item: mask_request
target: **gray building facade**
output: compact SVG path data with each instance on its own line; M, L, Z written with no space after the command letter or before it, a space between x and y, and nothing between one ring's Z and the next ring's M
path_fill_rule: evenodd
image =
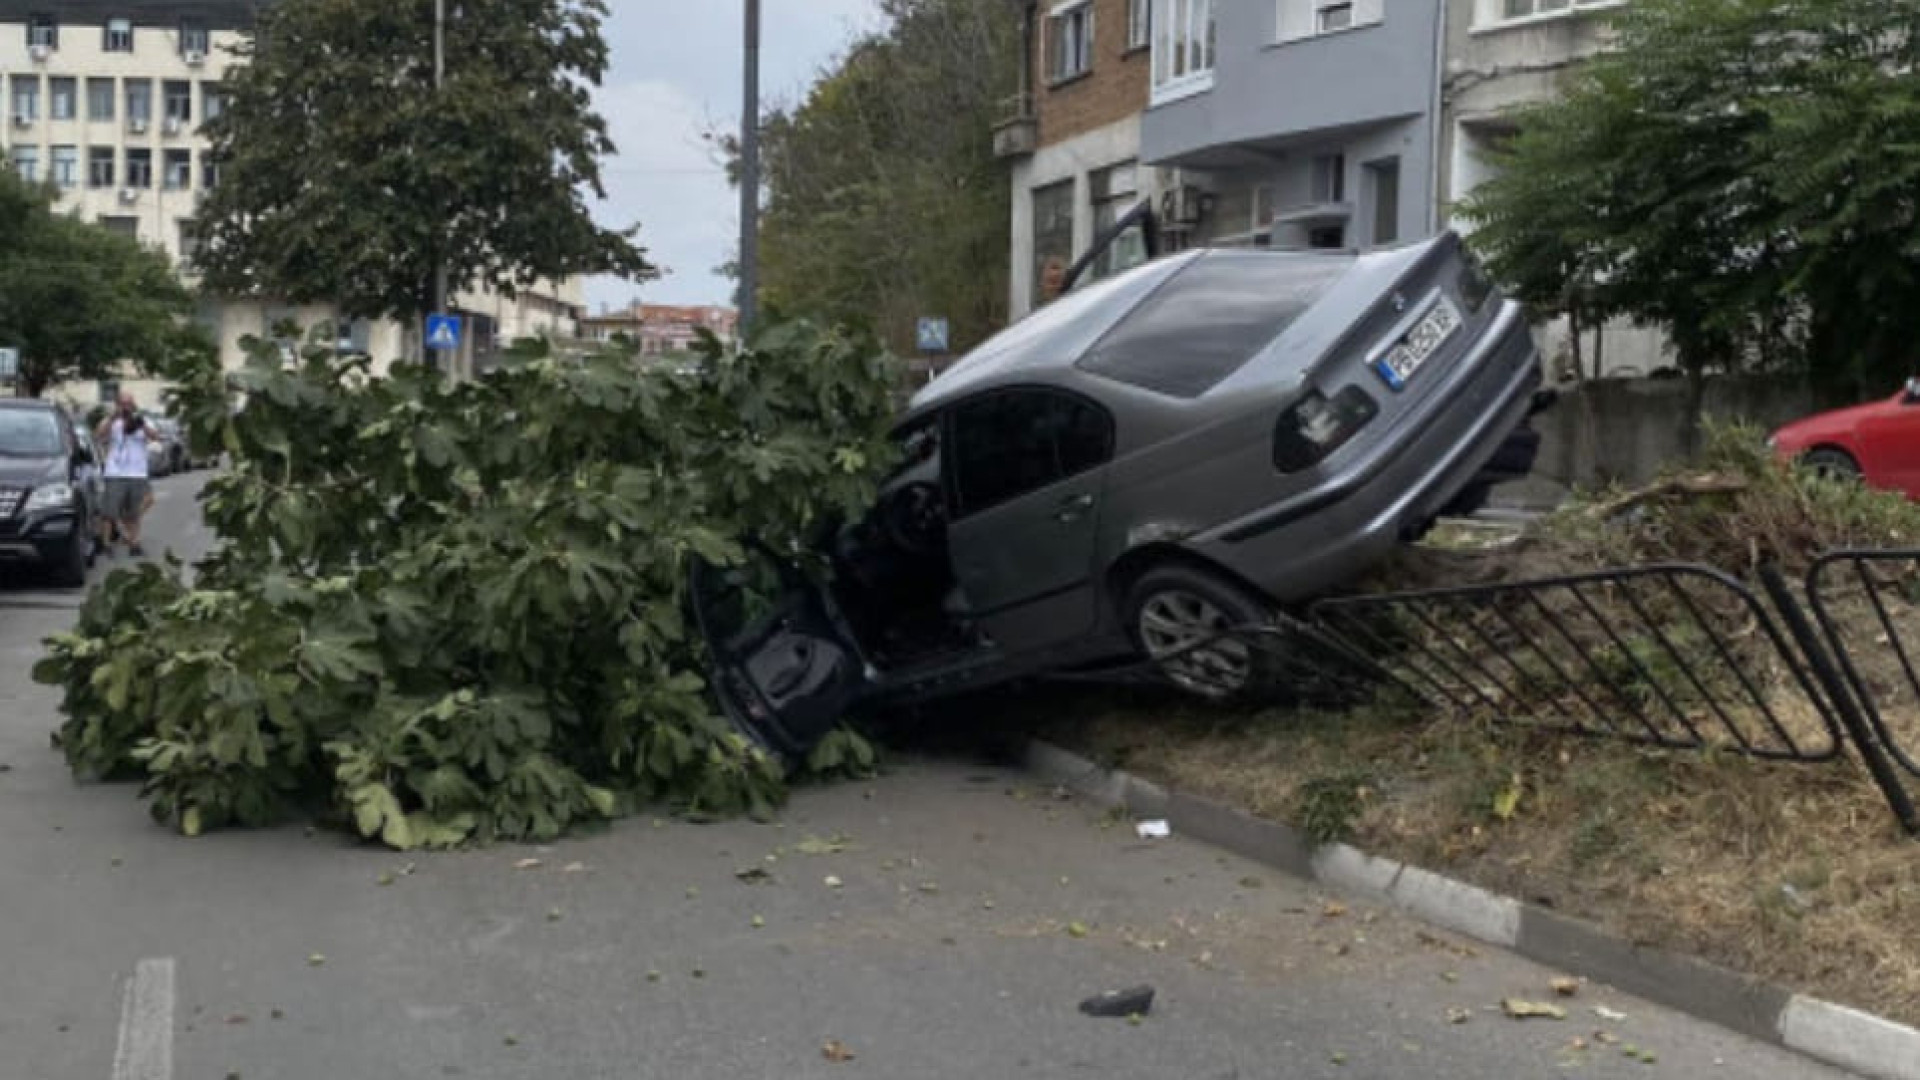
M1274 247L1376 247L1432 235L1438 228L1438 97L1445 36L1444 0L1189 0L1176 6L1174 25L1157 25L1150 105L1141 122L1141 161L1177 172L1162 199L1162 215L1187 242Z

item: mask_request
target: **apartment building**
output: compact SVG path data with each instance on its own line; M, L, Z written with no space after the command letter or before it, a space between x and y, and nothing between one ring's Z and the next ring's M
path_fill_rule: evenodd
M1153 50L1149 30L1155 0L1027 0L1020 8L1025 59L1020 91L995 134L996 154L1013 164L1009 314L1016 319L1044 300L1050 266L1063 271L1090 247L1095 237L1140 200L1158 196L1158 174L1140 162L1141 117L1147 102Z
M221 79L235 59L227 52L248 33L260 0L0 0L0 160L29 178L54 184L59 208L162 250L191 281L192 244L187 235L203 194L219 180L199 128L222 109ZM543 333L571 334L583 303L582 284L573 279L542 284L513 300L487 292L457 296L454 307L469 318L470 331L453 367L470 371L500 341ZM220 343L224 360L238 362L242 337L266 334L290 318L308 326L333 318L326 307L295 307L267 302L210 299L201 305L198 320ZM384 362L409 353L410 337L397 322L342 324L341 347L367 352ZM67 390L84 398L94 391Z
M711 332L723 342L732 342L737 334L738 312L731 308L716 306L682 306L635 303L621 309L603 311L580 320L581 337L605 344L623 335L636 343L642 355L662 355L690 351L698 341L701 331Z
M1150 101L1141 123L1141 156L1149 164L1170 170L1171 224L1188 242L1238 246L1369 248L1423 237L1436 231L1435 124L1442 39L1442 0L1172 0L1156 4L1153 15L1174 17L1154 24Z
M1606 14L1623 6L1623 0L1454 0L1448 12L1446 59L1442 80L1439 168L1442 222L1464 232L1472 226L1456 214L1457 205L1495 172L1489 153L1517 130L1516 113L1527 106L1555 98L1581 63L1610 46ZM1589 332L1582 348L1589 366L1599 357L1602 375L1644 375L1670 363L1662 334L1622 322ZM1558 378L1572 378L1570 338L1563 319L1542 328L1542 350Z

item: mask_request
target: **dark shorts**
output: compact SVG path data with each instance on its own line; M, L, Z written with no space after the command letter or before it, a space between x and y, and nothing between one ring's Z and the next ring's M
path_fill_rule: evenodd
M150 492L150 482L143 478L107 478L105 482L104 516L109 519L124 522L136 522L143 516L146 500Z

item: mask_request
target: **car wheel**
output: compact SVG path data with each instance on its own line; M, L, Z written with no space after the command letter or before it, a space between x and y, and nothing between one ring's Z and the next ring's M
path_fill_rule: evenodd
M1854 457L1845 451L1831 447L1821 447L1810 451L1801 458L1801 464L1822 477L1841 480L1858 480L1862 475L1862 469Z
M1218 702L1253 697L1274 683L1275 658L1259 644L1223 635L1238 628L1271 624L1273 615L1268 602L1215 574L1181 565L1165 565L1147 572L1129 590L1125 606L1128 629L1141 653L1159 663L1166 677L1183 690Z

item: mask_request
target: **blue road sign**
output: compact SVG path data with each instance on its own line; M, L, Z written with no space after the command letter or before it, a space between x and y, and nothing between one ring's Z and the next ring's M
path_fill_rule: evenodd
M428 348L439 350L455 350L460 347L462 320L457 316L442 314L433 314L428 317L426 324L426 344Z
M924 317L918 320L917 331L918 348L925 353L944 353L948 351L949 343L949 324L947 319Z

